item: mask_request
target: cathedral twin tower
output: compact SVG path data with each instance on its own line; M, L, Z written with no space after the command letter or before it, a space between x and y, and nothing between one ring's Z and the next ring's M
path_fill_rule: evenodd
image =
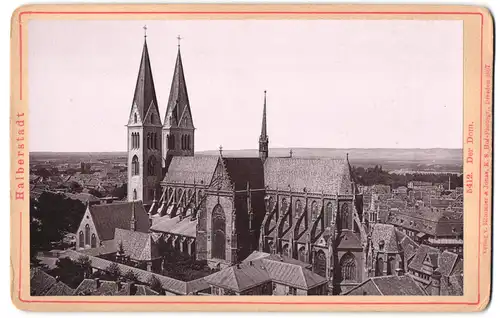
M145 204L150 204L156 199L160 189L160 182L173 156L194 156L194 136L195 130L187 91L179 44L175 67L168 100L166 114L162 123L159 110L145 34L141 60L130 114L127 126L128 130L128 201L140 200ZM264 109L262 133L259 142L259 152L262 159L267 158L267 147L268 141L266 129L265 106L264 101Z
M176 63L167 106L166 114L162 125L153 78L147 43L145 36L141 60L131 109L127 126L128 132L128 201L140 200L149 205L159 192L160 182L163 176L163 170L168 164L168 160L173 156L194 156L194 128L182 64L180 46L178 50Z

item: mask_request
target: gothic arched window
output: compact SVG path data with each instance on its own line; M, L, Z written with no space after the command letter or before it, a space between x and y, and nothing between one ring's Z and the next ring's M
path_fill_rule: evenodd
M136 133L137 142L136 144L136 148L140 148L140 133Z
M79 234L79 247L82 248L84 247L84 235L83 231L80 231Z
M392 275L396 268L396 261L394 257L389 257L387 264L387 275Z
M137 200L137 191L135 188L133 191L133 200Z
M191 198L192 194L192 190L190 189L188 189L188 200Z
M299 250L298 252L298 256L299 260L305 263L307 263L306 251L304 246L302 246Z
M202 190L199 190L198 193L198 203L202 198Z
M137 113L134 113L134 123L137 123L138 117L137 118Z
M177 202L180 202L182 195L182 190L180 187L177 191L177 196L176 198Z
M287 201L284 197L281 202L281 208L280 210L282 215L284 215L287 211L288 206Z
M321 250L318 250L314 255L315 260L314 265L314 272L323 277L326 277L326 257L325 253Z
M295 215L298 216L299 216L302 211L302 204L301 200L297 200L295 203Z
M135 154L134 157L132 159L132 175L138 175L139 173L139 161L137 156Z
M151 116L150 120L151 124L154 124L154 114L151 114Z
M191 137L189 134L187 137L187 150L191 150Z
M333 218L333 204L330 202L329 202L326 207L326 211L325 209L326 215L325 220L326 222L326 226L329 226Z
M224 213L222 206L218 204L214 208L212 212L212 242L211 246L212 254L212 258L221 259L225 259L226 241L226 221Z
M148 175L150 176L154 176L156 171L156 158L153 156L151 156L148 162Z
M85 245L89 245L90 243L90 228L89 224L86 224L85 227Z
M311 205L311 209L312 217L314 218L318 217L318 205L316 201L313 201Z
M349 214L347 202L342 205L340 216L341 218L341 229L349 229Z
M168 190L168 194L167 203L170 199L171 201L171 199L173 195L173 188L169 188Z
M375 272L375 276L382 276L383 274L384 261L381 257L377 259L376 264Z
M340 261L341 273L341 279L342 281L351 280L355 280L357 279L356 270L356 261L354 255L351 253L347 253L345 254L344 254Z
M267 205L266 210L270 212L273 207L274 203L274 197L272 196L270 196L267 201Z
M267 251L268 253L272 253L273 251L274 246L274 242L272 240L268 240L267 243Z
M288 244L284 244L282 247L282 252L285 257L291 257L290 248L290 247Z
M147 148L150 149L151 149L151 135L149 132L147 135Z
M97 247L96 236L95 234L92 234L91 239L91 246L92 248L96 248Z

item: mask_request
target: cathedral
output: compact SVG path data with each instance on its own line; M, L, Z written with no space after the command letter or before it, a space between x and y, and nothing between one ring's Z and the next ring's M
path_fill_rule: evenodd
M254 250L296 259L311 266L316 273L328 279L330 288L337 294L369 278L367 221L363 214L362 198L352 176L348 156L342 159L322 158L299 158L292 155L285 157L269 157L266 110L266 91L264 95L261 132L258 141L259 156L242 158L225 156L221 148L216 156L195 155L195 134L194 117L189 100L181 53L179 45L165 116L161 120L146 39L145 37L138 75L127 125L128 137L128 202L142 202L148 215L150 224L149 233L169 247L194 259L206 261L212 268L223 268L243 262Z

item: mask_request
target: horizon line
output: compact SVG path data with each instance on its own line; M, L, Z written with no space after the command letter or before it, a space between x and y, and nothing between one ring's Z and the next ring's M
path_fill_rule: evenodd
M422 147L392 148L388 147L376 147L372 148L364 147L340 148L316 147L308 148L310 147L282 147L278 148L269 148L269 150L288 150L295 149L312 150L316 149L319 150L437 150L441 149L446 150L463 150L463 148L447 147L430 147L426 148ZM126 153L129 151L125 150L101 151L91 150L93 151L67 151L45 150L37 150L33 151L29 151L30 155L32 153L117 153L121 152ZM223 151L258 151L258 148L229 149L224 149L223 147ZM219 152L219 149L215 148L214 149L210 149L195 151L195 153L215 151Z

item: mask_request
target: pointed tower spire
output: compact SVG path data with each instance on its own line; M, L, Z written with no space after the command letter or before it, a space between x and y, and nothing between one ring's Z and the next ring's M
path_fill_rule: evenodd
M143 48L139 70L137 78L133 101L132 108L132 113L134 109L134 106L137 107L138 113L142 122L146 119L144 118L150 107L155 107L158 114L159 112L156 94L154 84L150 60L146 37L147 38L146 30L148 29L144 26L144 41Z
M183 127L184 122L182 122L184 115L191 115L190 106L184 72L180 48L180 37L178 37L178 41L179 41L176 61L167 107L166 116L164 122L165 126L172 127ZM192 118L189 118L189 123L192 127Z
M262 121L261 134L259 140L259 156L263 161L268 158L268 143L267 128L266 107L267 91L264 91L264 103Z

